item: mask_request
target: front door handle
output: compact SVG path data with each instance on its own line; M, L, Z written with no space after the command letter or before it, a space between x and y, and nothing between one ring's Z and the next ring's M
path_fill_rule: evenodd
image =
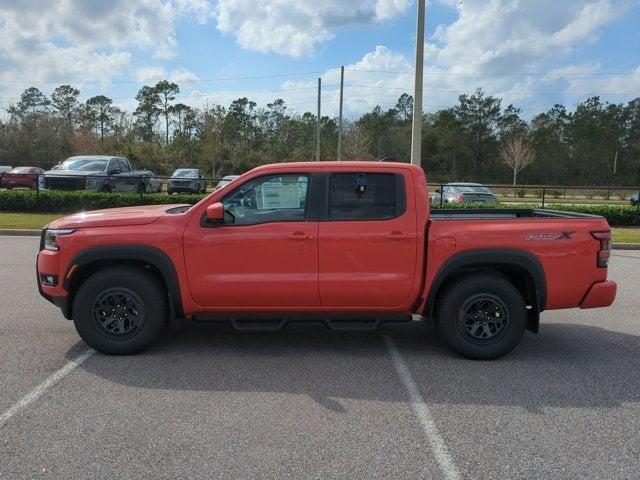
M291 240L297 241L301 241L310 240L313 238L311 235L305 234L301 232L297 232L292 234L287 235L287 238Z
M409 239L413 237L415 235L411 234L405 234L401 232L390 232L392 233L384 234L385 238L393 240L400 240Z

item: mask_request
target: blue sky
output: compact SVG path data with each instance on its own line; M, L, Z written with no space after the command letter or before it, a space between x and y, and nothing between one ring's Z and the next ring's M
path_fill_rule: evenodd
M90 1L86 0L32 0L21 2L0 0L0 65L0 109L14 102L23 89L34 84L48 94L58 82L72 82L85 97L104 93L129 110L134 106L135 92L144 84L168 77L181 85L180 101L196 106L208 103L228 104L233 98L244 95L263 105L276 98L284 98L294 111L314 110L316 77L324 78L323 110L330 115L337 111L339 65L346 65L346 115L355 116L378 104L388 109L403 92L412 89L412 70L415 40L415 4L410 0L189 0ZM432 110L455 103L457 96L480 87L503 98L503 104L515 103L529 117L559 102L571 108L587 94L601 94L605 100L624 103L640 94L640 9L636 0L431 0L427 10L425 109Z

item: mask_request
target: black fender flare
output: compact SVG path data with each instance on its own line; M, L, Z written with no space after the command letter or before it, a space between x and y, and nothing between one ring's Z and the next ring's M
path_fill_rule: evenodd
M69 270L75 266L79 269L86 265L96 262L108 260L125 261L141 261L155 267L161 274L170 297L170 304L172 311L179 317L183 317L183 308L181 299L180 286L175 266L169 256L160 249L145 245L128 244L126 245L110 245L91 247L81 251L73 257L65 274L63 287L68 291L70 285Z
M516 268L527 273L532 280L536 303L533 307L537 310L536 314L542 312L545 308L547 300L547 287L545 273L541 263L537 257L527 251L516 249L490 248L492 249L477 249L460 252L449 259L441 266L429 288L425 312L431 314L437 293L447 279L458 271L463 271L467 269L477 269L486 268L499 270L503 269Z

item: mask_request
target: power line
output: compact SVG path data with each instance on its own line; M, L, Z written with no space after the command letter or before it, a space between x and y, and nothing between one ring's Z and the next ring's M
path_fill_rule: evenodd
M424 76L503 76L526 77L530 76L543 77L575 77L598 76L625 76L638 75L639 71L623 72L509 72L432 72L424 72ZM340 70L336 68L328 68L323 70L300 72L292 72L275 74L227 77L197 78L172 81L178 84L199 83L277 78L300 76L320 75ZM0 83L11 84L117 84L145 85L154 82L134 80L4 80L0 79ZM370 73L412 75L414 71L386 70L346 68L345 71Z
M607 92L597 93L585 93L563 92L537 92L523 91L521 92L484 92L485 94L497 96L506 95L526 95L549 96L640 96L640 93L629 92L623 93L611 93ZM378 85L354 84L348 84L344 86L351 87L370 88L388 90L393 90L406 92L410 92L411 87L390 87ZM474 91L456 90L424 89L425 92L438 93L452 93L471 94L475 93Z
M327 70L321 71L300 72L250 76L226 77L221 77L201 79L186 79L172 82L177 84L188 83L198 83L224 81L263 79L296 76L300 76L315 75L325 73ZM145 85L153 82L146 81L126 80L103 81L89 80L64 81L60 80L32 80L28 81L22 80L0 80L0 83L21 84L140 84Z
M424 75L439 76L514 76L521 77L536 76L541 77L550 76L554 77L589 76L606 76L629 75L640 75L638 71L630 72L546 72L512 72L508 73L490 72L424 72ZM375 73L390 74L404 74L413 75L413 71L374 70L374 69L347 69L347 71Z

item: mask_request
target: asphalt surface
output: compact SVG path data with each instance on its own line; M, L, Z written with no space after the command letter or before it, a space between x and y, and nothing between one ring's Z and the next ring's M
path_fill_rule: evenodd
M527 333L521 345L509 356L493 362L470 362L453 355L438 341L432 328L419 323L386 327L379 333L329 333L317 325L295 325L280 333L235 333L222 326L189 324L173 338L168 336L141 356L115 357L94 354L54 384L37 387L88 350L67 320L37 293L34 268L37 238L0 237L0 412L14 411L0 429L0 479L72 478L371 479L416 479L420 478L511 479L639 479L640 471L640 252L615 252L609 276L619 282L619 298L612 308L599 310L546 312L540 335Z

